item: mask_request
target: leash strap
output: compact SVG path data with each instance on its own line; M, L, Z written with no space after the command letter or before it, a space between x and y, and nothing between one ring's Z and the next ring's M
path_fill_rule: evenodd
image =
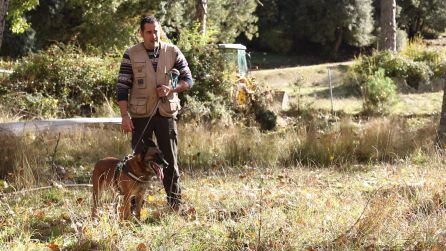
M160 103L160 99L158 99L158 100L155 107L150 116L140 136L140 137L132 150L132 156L134 156L135 152L136 149L143 137L145 132L147 129L150 122L158 109Z

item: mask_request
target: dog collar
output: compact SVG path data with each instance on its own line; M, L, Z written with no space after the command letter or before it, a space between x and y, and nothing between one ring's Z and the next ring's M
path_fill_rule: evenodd
M129 171L126 171L126 173L128 176L141 183L149 183L149 181L146 181L141 179Z
M127 157L124 159L125 160L118 163L116 168L116 172L123 172L131 178L138 182L143 183L148 183L151 181L146 181L141 179L131 172L130 171L127 166L128 157L127 159Z

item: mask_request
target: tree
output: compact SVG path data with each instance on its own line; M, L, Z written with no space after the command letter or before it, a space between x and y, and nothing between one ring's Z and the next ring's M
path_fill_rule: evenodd
M70 43L75 43L84 49L88 49L98 52L120 52L129 45L139 41L137 29L141 15L154 14L161 22L164 30L170 39L177 40L182 33L193 28L197 23L197 17L194 11L198 0L185 0L167 1L155 0L151 1L143 0L45 0L33 11L21 11L27 15L18 15L25 20L30 20L31 29L35 31L35 36L32 41L34 50L42 49L55 42ZM201 0L201 4L206 4L207 10L205 19L207 30L215 33L214 42L233 42L242 32L249 38L255 36L257 31L257 18L254 14L257 4L256 0L239 0L234 3L230 0L215 0L211 2ZM38 0L9 0L17 3L25 1L30 3Z
M381 31L381 40L380 44L379 49L385 50L396 51L396 32L397 28L396 21L396 0L381 0L381 13L380 17Z
M197 0L196 5L196 11L197 19L200 24L200 30L201 34L205 34L206 32L206 24L207 6L207 0Z
M7 13L9 0L1 0L0 3L0 49L2 44L3 39L3 35L5 27L6 13Z
M5 27L5 23L6 19L10 20L12 24L11 28L14 33L21 33L26 32L24 31L30 27L23 15L24 13L33 9L39 4L38 0L0 0L0 48L2 44L3 36Z
M266 45L273 50L278 50L278 48L285 48L281 51L286 53L294 49L300 49L300 47L312 43L331 51L335 55L343 44L360 47L370 45L374 39L372 33L374 26L372 0L302 0L298 1L292 0L265 0L263 7L259 7L257 11L258 15L262 17L259 23L259 32L260 36L259 40L262 46Z
M398 22L401 27L406 30L410 39L417 35L431 35L436 36L442 32L446 29L446 1L442 0L397 0L398 6L401 6L401 13Z
M373 40L372 32L374 28L373 25L373 9L371 0L328 0L324 1L303 0L296 3L295 11L290 20L294 20L291 27L295 27L300 37L307 38L311 41L324 45L331 45L335 54L338 52L340 45L344 42L350 45L361 47L371 44Z
M257 0L214 0L212 1L206 1L206 29L215 31L215 41L227 43L233 42L240 34L244 34L248 39L252 39L257 33L257 25L258 17L254 15L257 5ZM190 10L196 9L196 4L198 0L177 0L169 4L165 4L156 13L160 18L167 34L177 38L181 34L183 30L191 29L197 22L197 17L195 12L191 12Z

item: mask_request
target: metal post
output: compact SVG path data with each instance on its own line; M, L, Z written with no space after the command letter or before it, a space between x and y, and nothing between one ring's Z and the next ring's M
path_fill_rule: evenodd
M332 115L334 113L333 98L333 93L332 88L333 90L332 83L331 73L331 69L332 68L328 67L329 83L330 93L331 107L331 111Z

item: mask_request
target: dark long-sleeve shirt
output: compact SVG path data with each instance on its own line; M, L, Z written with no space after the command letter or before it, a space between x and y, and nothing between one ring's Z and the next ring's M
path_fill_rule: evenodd
M129 91L132 87L133 81L133 74L131 61L128 50L124 54L121 63L120 68L117 85L117 100L120 101L124 100L128 100ZM180 73L179 80L182 80L189 84L189 88L192 87L193 83L192 75L187 62L184 56L180 50L175 46L176 57L176 61L174 66ZM149 59L152 63L153 67L156 72L159 57L159 53L154 50L147 50L148 55Z

